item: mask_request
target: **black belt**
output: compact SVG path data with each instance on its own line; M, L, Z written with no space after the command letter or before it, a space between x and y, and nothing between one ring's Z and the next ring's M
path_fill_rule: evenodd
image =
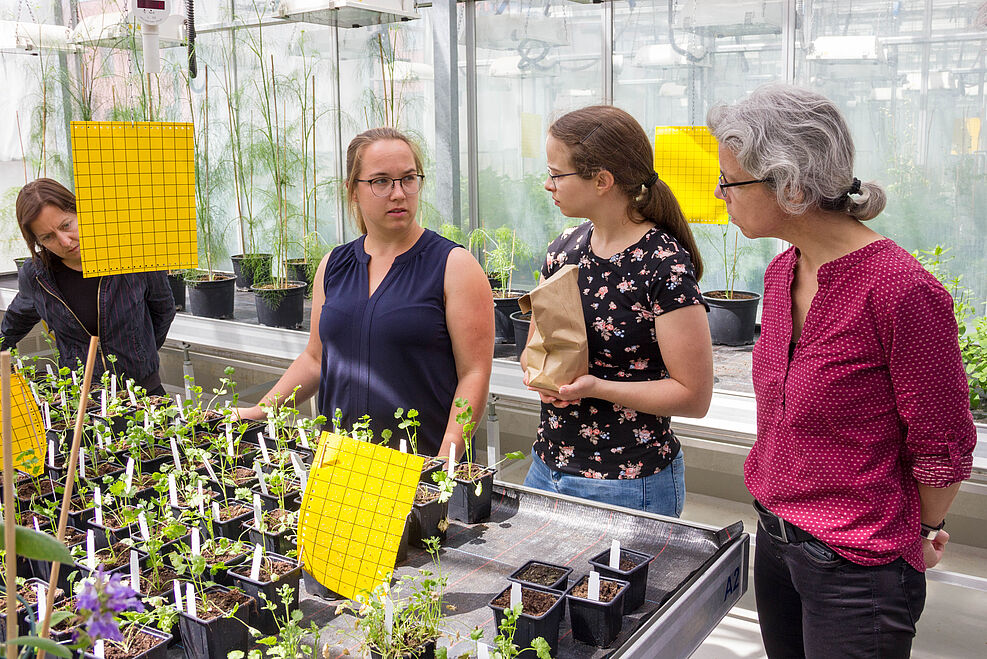
M770 512L759 503L756 499L753 504L756 511L759 515L761 527L772 537L777 540L784 543L798 543L815 540L814 536L780 517Z

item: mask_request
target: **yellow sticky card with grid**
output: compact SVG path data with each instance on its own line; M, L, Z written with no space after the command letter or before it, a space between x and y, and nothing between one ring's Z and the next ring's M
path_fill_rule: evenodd
M718 183L719 171L717 143L706 126L658 126L655 130L655 170L676 196L688 221L694 223L728 224L728 217L725 202L714 197L714 191Z
M406 519L411 510L424 461L422 457L404 453L382 446L335 434L323 433L308 477L299 518L299 534L302 557L307 570L324 586L344 597L351 598L369 594L374 588L388 580L393 570Z
M33 395L22 375L14 370L11 374L11 433L13 464L15 469L37 476L44 470L47 446L46 437L41 414ZM3 454L0 450L0 469L3 465ZM2 400L0 400L0 414L2 414Z
M134 272L197 268L197 250L194 168L193 127L191 123L136 122L74 122L70 125L83 271L85 277Z

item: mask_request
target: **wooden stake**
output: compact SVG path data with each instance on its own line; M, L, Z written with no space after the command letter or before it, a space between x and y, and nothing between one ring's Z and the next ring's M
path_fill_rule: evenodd
M11 363L10 352L5 350L0 355L0 399L2 410L3 473L5 541L6 587L6 632L7 636L6 657L16 657L16 646L8 641L18 637L16 567L16 527L15 512L13 454L11 430Z
M60 542L64 542L70 505L73 495L74 484L85 416L98 344L98 336L93 336L90 341L76 420L71 448L68 455L67 470L68 477L66 481L65 487L57 530L57 537ZM49 633L51 616L53 609L54 599L61 563L52 561L47 597L46 615L39 634L40 638L47 638ZM39 650L37 659L45 659L45 650Z

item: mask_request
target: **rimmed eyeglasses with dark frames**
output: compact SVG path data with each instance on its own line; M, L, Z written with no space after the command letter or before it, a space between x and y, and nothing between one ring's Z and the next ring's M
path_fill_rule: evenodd
M417 173L415 174L409 174L399 178L385 177L379 177L371 179L355 179L356 181L369 183L374 195L378 197L385 197L390 195L395 184L400 183L404 193L410 195L417 194L421 189L425 176L424 174Z
M727 188L767 182L769 179L765 178L738 182L727 182L723 174L721 173L718 179L718 184L722 194Z
M566 173L560 174L552 174L550 170L548 173L549 178L551 178L553 187L557 186L557 179L580 174L577 172Z

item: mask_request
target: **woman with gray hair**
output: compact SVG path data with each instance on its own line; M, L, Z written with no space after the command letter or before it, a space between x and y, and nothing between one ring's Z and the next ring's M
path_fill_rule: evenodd
M834 103L816 93L784 84L760 87L745 100L712 108L706 120L718 142L721 173L715 195L725 201L732 220L747 237L776 237L793 245L773 260L766 272L761 334L753 352L753 378L757 402L758 435L745 464L745 481L759 515L754 572L755 593L764 646L770 657L908 657L917 621L925 602L925 570L939 562L949 536L943 522L962 481L970 476L976 433L969 409L968 390L949 293L906 251L862 223L879 215L886 201L881 186L854 178L854 149L847 123Z

